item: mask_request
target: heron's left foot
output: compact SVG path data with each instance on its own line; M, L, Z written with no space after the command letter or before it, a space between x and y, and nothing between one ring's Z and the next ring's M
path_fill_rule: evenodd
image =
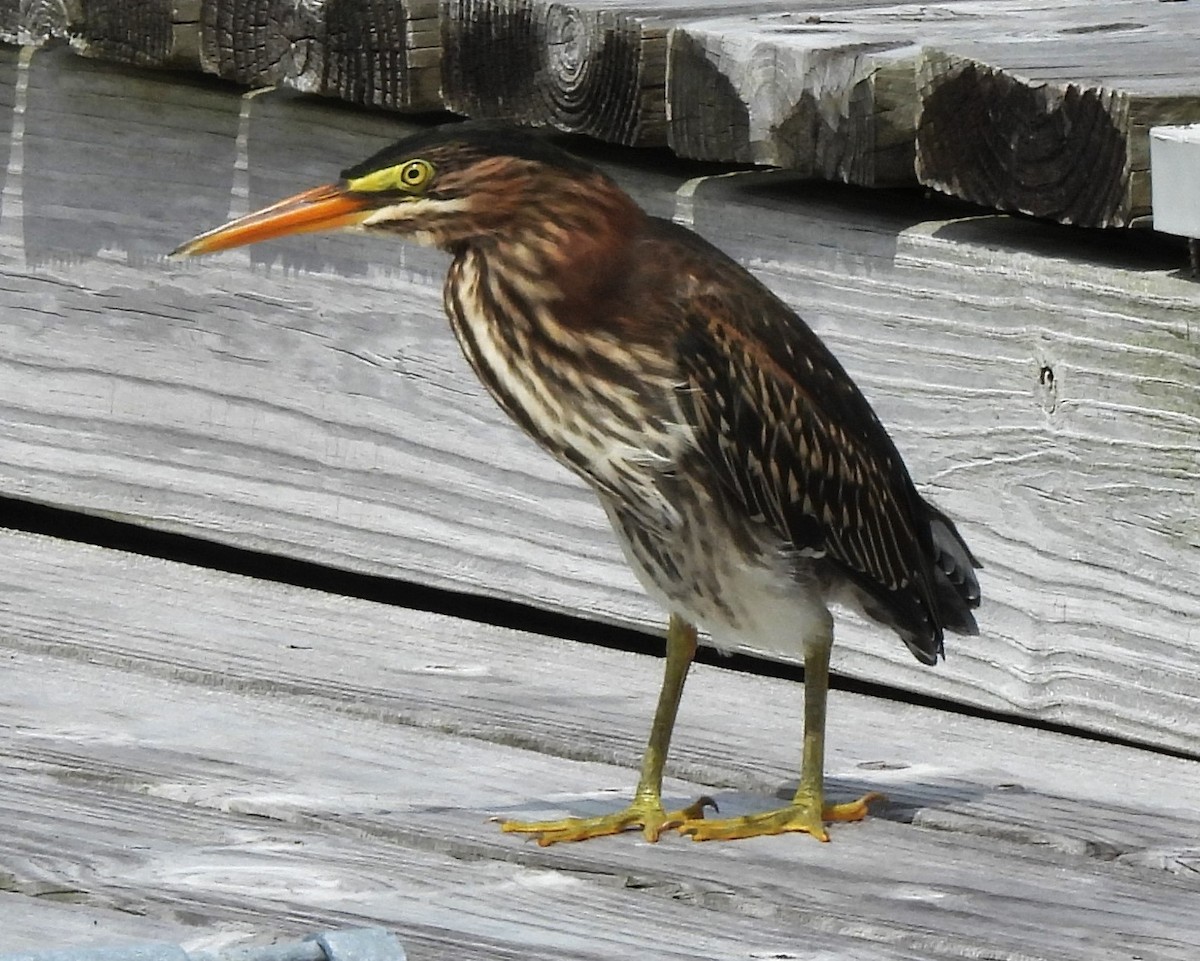
M656 842L663 831L689 823L702 823L706 806L717 810L717 804L709 797L703 796L687 807L673 812L666 812L658 798L636 798L627 808L612 814L586 818L571 817L553 821L522 822L518 821L501 821L500 827L503 832L534 834L539 845L544 846L559 842L580 841L640 828L647 841Z
M829 841L829 836L824 826L825 822L844 822L861 820L866 817L870 802L885 799L882 794L871 792L852 802L824 806L815 798L797 797L790 805L773 811L733 818L689 821L679 827L679 831L698 841L738 839L792 832L808 833L819 841Z

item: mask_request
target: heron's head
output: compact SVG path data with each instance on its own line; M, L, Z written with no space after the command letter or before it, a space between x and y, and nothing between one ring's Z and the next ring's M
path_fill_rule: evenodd
M209 231L178 247L175 256L204 254L292 234L350 228L398 235L446 248L494 239L540 237L539 246L560 244L591 231L594 244L598 221L614 221L607 226L620 230L620 220L637 210L630 199L602 172L533 134L492 124L460 123L441 126L404 139L343 172L338 182L307 190Z

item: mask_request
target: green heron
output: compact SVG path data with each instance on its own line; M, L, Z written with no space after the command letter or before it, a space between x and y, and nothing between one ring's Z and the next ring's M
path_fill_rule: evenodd
M344 172L337 183L309 190L203 234L178 248L176 255L201 254L299 232L348 227L434 245L453 255L443 293L446 312L467 360L498 403L525 431L593 488L639 581L669 613L664 677L633 801L621 812L595 817L502 824L502 830L534 834L542 845L640 828L650 841L672 827L701 841L800 831L827 841L824 822L860 820L876 795L826 805L823 779L826 700L833 629L830 602L847 602L897 633L920 662L933 665L943 651L943 631L976 634L977 563L951 520L920 497L893 442L845 369L794 311L731 258L683 227L649 216L602 171L532 134L482 123L443 125L403 140ZM684 684L701 627L720 645L741 642L761 650L803 655L805 703L801 777L792 802L777 810L735 818L705 818L708 797L669 813L660 799L663 769Z

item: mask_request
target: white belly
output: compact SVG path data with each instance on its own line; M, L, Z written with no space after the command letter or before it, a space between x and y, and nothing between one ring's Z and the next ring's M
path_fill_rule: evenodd
M628 527L609 509L609 516L630 566L649 595L664 607L710 634L714 647L725 651L742 644L762 651L800 657L809 643L831 638L833 623L820 580L803 562L798 566L771 549L750 557L714 531L701 531L684 519L674 536L653 538L653 548L635 536L627 536ZM669 556L671 571L665 573L659 555Z

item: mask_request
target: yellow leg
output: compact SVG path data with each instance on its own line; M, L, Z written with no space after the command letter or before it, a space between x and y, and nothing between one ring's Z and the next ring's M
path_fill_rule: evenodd
M696 628L673 614L668 628L664 677L649 738L633 800L627 808L613 814L587 818L567 818L554 821L523 822L505 821L501 823L501 831L534 834L542 846L564 841L578 841L640 828L648 841L656 841L663 830L701 819L706 806L717 807L709 797L702 797L684 810L665 812L661 800L663 770L686 677L696 650Z
M696 840L725 840L792 832L804 832L821 841L829 841L824 822L860 820L866 816L870 801L883 799L882 795L872 792L852 802L830 805L824 804L824 741L829 659L832 642L832 622L821 640L806 645L805 662L805 722L802 765L799 786L790 804L777 810L735 818L689 821L678 829Z

